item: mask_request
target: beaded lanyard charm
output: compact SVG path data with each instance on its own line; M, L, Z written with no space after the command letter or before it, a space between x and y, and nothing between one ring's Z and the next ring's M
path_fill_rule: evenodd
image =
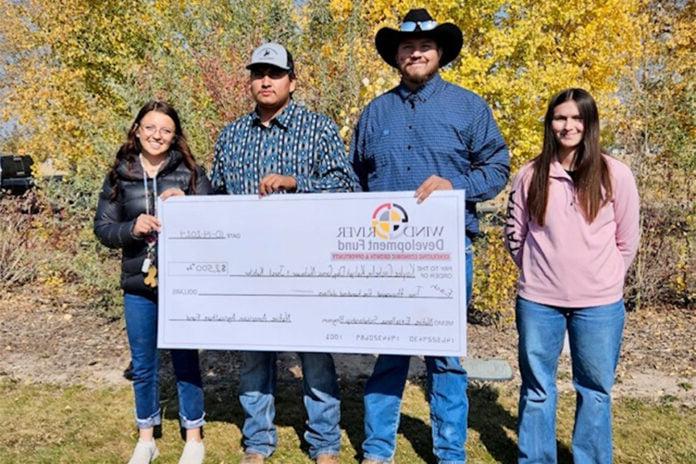
M157 288L157 269L155 265L155 248L157 240L156 233L152 233L145 238L147 245L146 257L143 262L141 269L141 272L146 275L144 279L144 284L152 288ZM150 215L150 202L149 191L147 183L147 174L142 159L142 155L139 155L140 162L143 167L143 182L145 194L146 214ZM153 213L155 208L154 198L157 198L157 177L156 174L153 178Z

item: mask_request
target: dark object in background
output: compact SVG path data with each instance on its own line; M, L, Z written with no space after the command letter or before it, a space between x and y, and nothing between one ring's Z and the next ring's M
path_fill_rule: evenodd
M34 186L34 181L32 175L32 166L34 163L31 157L27 155L20 156L8 155L0 156L0 189L8 191L14 195L21 195Z
M133 367L132 360L123 372L123 377L129 381L133 381L134 376L133 373Z

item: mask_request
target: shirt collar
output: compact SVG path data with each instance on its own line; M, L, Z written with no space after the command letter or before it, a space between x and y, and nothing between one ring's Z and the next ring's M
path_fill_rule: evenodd
M283 109L281 113L270 121L270 124L274 124L282 128L287 130L289 126L292 116L297 105L296 105L291 98L288 105ZM252 124L257 125L261 125L261 121L256 109L250 113L252 118Z
M397 91L403 100L413 99L423 101L427 101L443 83L443 81L438 72L423 85L414 91L411 91L403 82L397 87Z
M570 175L566 171L558 160L554 158L550 164L549 171L549 175L558 178L564 178L571 179Z

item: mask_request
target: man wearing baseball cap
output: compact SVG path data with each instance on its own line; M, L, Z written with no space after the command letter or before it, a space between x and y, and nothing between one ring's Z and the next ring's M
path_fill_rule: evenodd
M355 130L351 146L353 165L365 191L414 191L418 202L425 201L434 190L464 189L466 198L466 268L467 298L471 295L473 270L471 241L479 231L475 203L495 197L506 184L509 173L509 157L507 148L486 102L474 93L442 79L438 70L457 58L463 43L462 31L452 23L438 24L425 9L414 9L407 13L398 29L384 28L378 31L375 40L377 50L385 62L399 71L402 80L399 85L370 102L361 115ZM434 453L439 463L464 463L468 413L467 374L457 357L425 356ZM380 355L366 386L364 401L365 411L365 440L363 444L364 464L391 463L395 453L402 395L408 372L410 356Z
M249 88L256 105L254 110L231 123L221 132L216 143L211 178L214 190L220 193L265 195L298 192L344 192L360 189L336 126L327 116L312 112L291 98L297 83L292 55L278 43L266 43L254 50L248 68L250 72ZM275 451L277 443L277 433L273 422L275 414L276 352L249 351L241 353L239 397L245 416L242 432L245 454L241 464L260 464ZM340 445L340 399L334 363L331 355L326 353L298 353L302 363L304 398L308 419L305 435L310 455L318 464L337 464Z

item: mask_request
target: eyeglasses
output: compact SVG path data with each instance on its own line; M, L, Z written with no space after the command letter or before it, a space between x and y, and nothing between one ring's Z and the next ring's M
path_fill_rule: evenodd
M171 138L174 134L174 130L170 128L166 127L158 128L154 125L146 125L141 127L146 136L151 136L158 132L164 138Z
M413 32L418 30L423 31L429 31L434 29L438 25L437 21L431 20L425 21L406 21L402 23L400 27L400 31L405 32Z

